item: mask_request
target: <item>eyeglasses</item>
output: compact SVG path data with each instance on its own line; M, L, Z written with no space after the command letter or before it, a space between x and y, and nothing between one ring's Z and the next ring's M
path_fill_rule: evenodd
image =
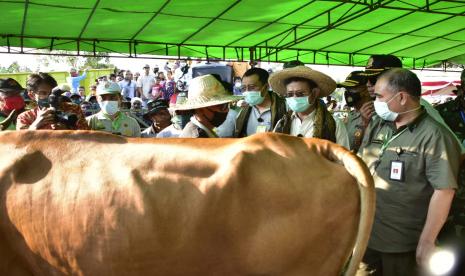
M286 93L285 97L287 98L296 97L304 97L309 96L309 94L304 92L299 92L301 91L293 93L290 92Z

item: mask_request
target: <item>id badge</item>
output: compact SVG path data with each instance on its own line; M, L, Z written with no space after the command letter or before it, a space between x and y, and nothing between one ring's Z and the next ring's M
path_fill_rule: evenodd
M404 171L405 165L404 161L401 161L397 160L395 161L391 161L390 168L390 180L399 181L404 181Z
M256 133L262 133L266 132L266 125L258 125L256 129Z

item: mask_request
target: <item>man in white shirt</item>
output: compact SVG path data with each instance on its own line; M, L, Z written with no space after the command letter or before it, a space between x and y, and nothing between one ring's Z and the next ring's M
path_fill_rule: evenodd
M336 82L330 77L320 72L305 66L297 66L279 71L271 75L269 81L273 91L285 97L290 110L276 125L273 131L285 133L301 137L311 137L329 140L345 147L349 149L349 142L346 128L343 123L339 119L335 119L320 99L329 95L336 89Z
M154 86L155 82L155 76L150 74L150 67L147 63L143 68L144 69L144 73L140 76L139 77L137 81L137 90L143 102L143 106L146 107L148 101L153 99L153 97L151 93L152 91L152 87Z
M137 96L136 93L136 84L133 80L133 74L129 70L125 72L124 79L118 83L121 89L121 96L122 94L124 100L129 100L129 101L133 98Z

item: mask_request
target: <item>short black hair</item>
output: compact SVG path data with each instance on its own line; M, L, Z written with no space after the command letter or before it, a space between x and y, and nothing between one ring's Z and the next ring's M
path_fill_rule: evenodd
M318 85L312 80L306 78L300 77L292 77L284 80L284 85L286 86L291 83L294 82L306 82L308 85L310 89L312 89L318 87Z
M302 62L298 60L292 60L290 61L289 61L283 64L283 69L286 69L295 67L299 66L303 66L306 65Z
M394 68L402 68L403 66L402 61L397 57L393 55L379 54L381 55L371 55L372 61L372 68L387 68L385 69Z
M268 84L269 73L265 70L264 69L255 67L248 70L244 73L243 78L245 77L249 77L255 75L257 75L259 79L259 80L263 85Z
M410 95L419 98L421 95L421 83L419 79L416 74L411 71L407 69L399 68L395 68L385 71L380 77L380 79L386 79L389 88L392 92L405 91Z
M47 84L53 88L57 86L58 86L57 82L52 76L47 73L40 72L38 73L29 75L26 83L27 89L28 91L32 91L36 92L38 88L41 84Z

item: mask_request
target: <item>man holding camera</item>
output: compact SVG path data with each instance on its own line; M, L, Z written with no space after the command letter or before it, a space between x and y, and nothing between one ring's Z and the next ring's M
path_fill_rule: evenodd
M40 73L36 74L32 74L28 77L27 84L27 89L29 97L35 101L37 105L36 107L20 114L17 119L16 129L19 130L30 129L28 130L49 129L57 130L62 129L76 129L85 130L89 129L81 109L80 106L70 103L60 101L59 91L55 90L55 93L52 94L52 89L57 86L57 82L53 77L46 73Z
M122 97L120 93L120 86L116 83L110 82L100 84L97 88L97 99L101 109L99 113L93 115L86 118L89 125L92 130L99 130L119 135L130 137L141 137L141 132L140 127L137 121L120 111Z

